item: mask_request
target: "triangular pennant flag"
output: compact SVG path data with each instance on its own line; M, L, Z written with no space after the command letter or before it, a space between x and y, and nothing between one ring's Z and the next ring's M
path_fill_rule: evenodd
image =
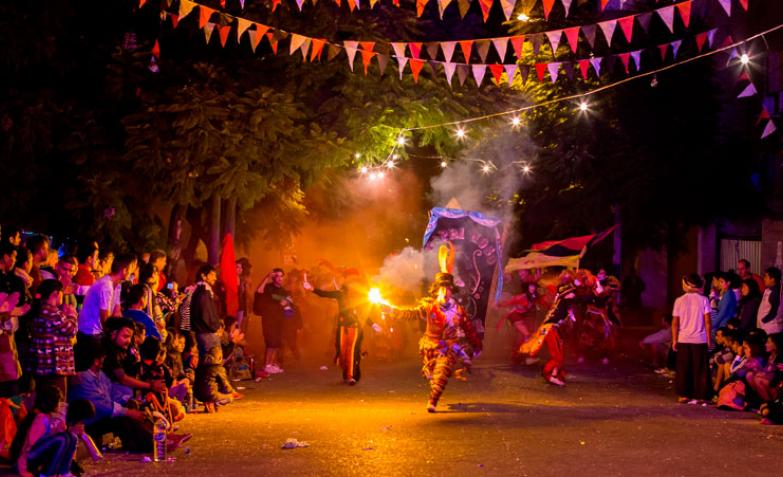
M563 6L565 11L566 17L568 17L570 13L570 9L572 2L572 0L561 0L561 2Z
M408 62L408 58L403 56L397 56L398 66L400 79L402 79L405 67Z
M443 64L444 68L444 71L449 85L451 88L453 75L456 68L456 64L448 62L447 62Z
M179 6L179 18L181 19L186 17L193 9L197 5L193 1L189 0L181 0Z
M767 110L766 106L762 105L762 110L757 120L757 124L763 120L766 119L770 119L771 117L768 110Z
M719 0L719 4L723 7L723 9L727 15L727 16L731 16L731 14L732 0Z
M612 37L616 28L617 22L616 20L609 20L611 21L600 22L598 24L602 31L604 35L606 41L609 46L611 46Z
M180 18L179 15L170 13L168 15L171 20L172 26L173 28L177 28L179 19Z
M524 42L524 36L515 36L511 37L510 41L515 54L518 59L522 59L522 54Z
M480 58L482 63L486 63L486 61L489 49L491 43L489 41L481 40L476 40L475 44L476 46L476 50Z
M229 25L220 25L218 26L219 36L220 42L222 47L225 47L227 40L229 34L231 30L231 26Z
M420 55L423 44L424 43L418 42L412 42L407 44L411 53L412 58L416 59L420 59Z
M364 74L367 75L369 66L372 60L372 58L377 54L374 52L362 49L360 52L361 53L364 70Z
M500 4L506 20L510 20L512 14L517 0L500 0Z
M509 65L504 65L504 69L506 73L507 77L507 80L509 87L513 86L514 77L517 69L517 65L515 64L507 64Z
M631 44L633 31L634 23L634 16L628 16L619 19L618 22L625 37L627 42Z
M226 5L226 0L220 0L220 4L221 8L225 9Z
M588 79L589 69L590 65L589 64L589 60L585 59L581 59L578 63L581 74L583 79L586 80Z
M548 19L549 15L554 5L554 0L542 0L545 19L549 20Z
M290 44L289 51L289 55L292 55L301 48L307 38L298 34L292 34Z
M668 51L669 44L660 44L662 45L658 45L658 47L661 57L662 61L666 61L666 55Z
M539 54L542 41L542 35L535 34L537 35L532 35L531 34L530 39L532 46L533 53L537 56Z
M500 62L504 62L507 50L509 37L504 37L491 40L493 44L500 60Z
M348 57L349 65L352 72L353 70L353 65L356 53L358 49L358 41L344 41L343 44L345 50Z
M200 8L199 25L200 28L204 28L210 18L212 14L215 10L209 8L202 5L199 5Z
M560 64L559 62L552 62L547 65L547 68L550 74L550 76L552 83L556 82L558 77Z
M757 89L756 89L754 84L753 83L749 83L744 89L737 97L738 98L744 98L753 96L757 94Z
M439 47L439 43L435 42L431 42L433 43L428 43L426 44L426 48L428 55L431 60L436 60L437 58Z
M377 5L378 0L371 0L369 1L370 5L370 9L373 9L375 5L376 3ZM380 59L380 54L379 57Z
M673 5L671 6L663 7L656 10L656 11L661 19L665 24L670 31L671 34L673 31L674 11L675 7Z
M582 26L582 31L591 49L594 48L597 30L597 26L594 24L590 25L586 25Z
M739 0L740 6L746 11L748 11L748 0Z
M733 44L733 39L731 35L727 35L724 39L723 44L723 46L729 46Z
M414 80L414 83L418 81L419 74L421 71L426 61L415 59L410 59L410 65L411 69Z
M416 5L417 17L421 17L426 6L429 0L416 0Z
M486 22L489 15L489 13L493 4L493 0L479 0L479 4L481 8L482 13L484 22Z
M274 13L277 7L278 7L281 2L281 0L272 0L272 12Z
M692 0L688 0L688 1L677 4L676 6L679 13L682 21L685 28L689 27L690 18L691 16L691 12Z
M602 58L598 57L594 58L592 58L589 60L593 68L596 73L596 76L600 76L601 72L601 62Z
M463 86L464 85L469 73L469 70L468 65L458 65L457 68L457 75L461 86Z
M539 82L543 82L546 73L547 65L546 63L539 63L535 64L535 66L536 71L538 80Z
M743 70L739 77L738 76L738 81L751 81L749 74L746 70Z
M465 63L469 63L470 61L471 51L471 47L473 43L473 40L463 40L458 42L463 53L464 59L465 59Z
M492 74L495 84L499 86L502 76L504 70L502 64L492 64L488 66Z
M637 21L640 26L645 32L649 32L649 26L651 22L652 18L652 12L647 12L637 16Z
M696 35L695 38L697 46L698 52L701 53L706 42L707 38L707 32L703 32Z
M773 121L771 119L766 125L763 132L762 131L761 139L764 139L774 133L777 129Z
M618 55L621 60L624 67L625 73L628 74L629 72L629 65L630 53L626 52L627 53L621 53Z
M206 43L208 44L211 38L215 25L216 24L208 22L204 25L203 30L205 37Z
M609 2L609 0L600 0L600 11L603 12Z
M641 58L642 50L638 50L631 52L631 57L634 61L635 69L638 71L636 72L640 71L641 67Z
M566 37L570 48L573 53L576 53L578 48L578 40L580 28L581 27L578 26L565 29L563 31Z
M406 56L405 53L406 43L396 42L392 42L391 45L395 53L395 56L399 57L403 57Z
M347 0L348 5L349 7L349 9L352 13L357 7L357 1L355 0Z
M237 17L237 42L239 43L242 35L252 24L252 22L243 18Z
M442 20L443 16L445 10L451 2L453 0L438 0L439 14Z
M678 40L671 42L673 57L676 60L678 53L678 51L682 43L682 40Z
M384 73L389 61L389 57L386 55L381 54L377 54L377 56L379 67L381 77Z
M455 41L449 42L440 42L442 53L443 51L444 58L447 63L451 62L456 45Z
M323 48L326 42L326 39L318 39L314 38L312 41L312 46L310 56L310 61L313 62L316 58L320 60L322 54Z
M375 43L374 41L363 41L359 43L362 50L369 51L371 52L374 51Z
M307 61L308 53L310 46L312 42L312 38L306 37L306 39L304 43L300 49L302 56L303 63Z
M554 31L547 31L546 34L549 40L552 49L553 55L556 54L557 49L559 45L562 36L563 30L556 30Z
M160 57L160 46L158 40L156 39L153 47L151 51L151 55L159 59Z
M712 48L714 44L715 36L718 30L717 28L713 28L707 32L708 43L707 44L708 47Z
M339 46L331 44L327 44L327 61L330 61L337 57L340 54L341 50Z
M245 0L239 0L241 10L242 9L246 8L245 7Z
M571 62L566 62L562 63L563 68L566 75L569 80L573 80L574 74L574 70L573 63Z
M469 9L471 5L471 0L458 0L458 6L460 15L463 20L465 16ZM464 80L460 82L462 83L460 84L464 84ZM462 69L458 69L458 75L460 70ZM467 75L467 71L463 74Z
M487 65L481 64L476 64L471 66L474 78L476 82L477 86L481 86L483 79L485 75Z

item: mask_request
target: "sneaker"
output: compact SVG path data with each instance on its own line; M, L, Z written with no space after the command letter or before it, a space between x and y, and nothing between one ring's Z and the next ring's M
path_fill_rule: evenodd
M264 372L271 375L272 374L278 374L283 373L283 370L279 367L277 365L271 364L272 365L268 365L264 368Z
M547 380L549 383L562 387L566 385L566 383L562 380L554 376L550 376Z
M667 368L657 368L659 369L655 369L654 372L655 374L664 375L668 374L668 372L669 372Z
M347 380L346 379L346 384L350 385L348 386L353 386L357 383L356 379L351 378Z
M435 413L436 411L436 405L430 402L429 404L428 402L427 411L429 413Z

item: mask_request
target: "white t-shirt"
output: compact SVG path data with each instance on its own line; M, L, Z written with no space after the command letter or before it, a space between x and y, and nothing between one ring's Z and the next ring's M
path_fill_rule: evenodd
M82 308L78 316L78 331L85 334L92 335L102 334L103 330L100 315L101 310L108 311L111 316L115 303L115 289L110 275L105 275L99 279L90 287L85 296Z
M698 293L690 292L679 297L674 301L673 316L679 317L679 328L677 341L681 343L692 344L707 344L707 339L706 327L704 315L709 314L711 310L709 300L704 296Z

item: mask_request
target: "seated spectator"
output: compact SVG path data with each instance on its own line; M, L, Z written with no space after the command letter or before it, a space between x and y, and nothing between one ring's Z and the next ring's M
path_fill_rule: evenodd
M729 328L720 328L716 334L716 348L711 358L711 367L713 370L713 389L716 395L725 382L730 373L730 368L735 357L734 346L737 340L738 332Z
M123 311L123 317L132 319L134 322L143 324L145 329L146 335L159 340L163 339L156 323L147 312L147 301L148 299L146 287L140 284L131 287L128 293L127 298L128 308Z
M202 361L196 374L196 381L194 392L197 399L205 404L205 409L208 413L216 411L216 405L228 404L240 396L230 384L223 362L222 350L220 346L214 346L207 352Z
M31 411L19 427L11 447L11 458L17 465L17 472L24 477L35 475L28 470L28 456L35 443L42 439L49 437L66 430L65 423L58 418L58 410L64 398L60 389L53 386L44 386L36 391L35 403ZM37 469L29 469L34 471Z
M164 364L166 357L166 351L162 343L154 338L148 337L140 348L141 356L141 379L148 382L162 379L166 384L168 392L148 393L147 400L152 401L150 394L154 399L155 405L161 407L165 415L169 416L173 422L182 420L185 416L183 403L187 394L187 388L183 386L174 387L174 380L171 369Z
M132 320L125 318L114 318L105 322L109 334L105 344L106 356L103 369L106 374L113 382L113 392L112 396L114 401L124 404L134 397L134 390L161 392L166 389L165 383L161 380L146 382L139 379L139 370L138 363L130 350L135 326Z
M762 401L767 402L772 401L779 397L780 391L779 385L783 376L783 334L767 336L766 346L767 358L766 366L756 371L752 371L747 374L746 379L749 385Z
M738 305L738 310L737 315L739 319L739 329L744 333L756 327L756 322L758 310L761 303L761 292L759 288L758 283L755 279L747 279L742 282L740 290L741 296Z
M747 378L750 373L751 377L765 367L765 349L766 335L762 330L754 329L747 333L743 341L741 355L738 355L732 363L725 385L721 389L718 397L717 406L726 409L743 410L750 406L756 407L760 403L758 397L748 385Z
M152 448L151 424L147 420L144 412L133 409L129 409L112 399L112 383L108 377L102 370L104 366L105 351L98 343L88 342L84 347L85 359L89 358L91 365L87 370L78 372L75 378L69 394L69 400L82 399L90 401L95 407L96 412L94 417L85 421L86 431L96 442L100 443L104 434L111 433L120 438L122 442L122 448L129 452L150 452Z
M173 329L169 331L165 363L171 371L174 381L171 387L175 388L179 386L185 389L185 396L182 402L185 406L187 412L192 408L192 397L193 399L192 387L195 382L195 373L193 369L185 370L183 359L183 353L185 349L186 339L179 331ZM172 389L169 390L170 395L175 396L175 391Z

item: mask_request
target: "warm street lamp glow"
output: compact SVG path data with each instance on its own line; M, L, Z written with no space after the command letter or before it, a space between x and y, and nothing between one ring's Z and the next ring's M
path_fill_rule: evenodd
M456 130L456 135L458 139L464 139L466 134L465 130L461 127Z
M488 164L484 164L486 165L482 166L482 172L486 174L488 174L490 171L491 173L491 166Z
M750 60L750 58L748 54L747 53L743 53L740 57L740 60L741 64L745 65L749 64Z
M381 171L377 173L377 178L379 179L383 179L385 175L383 171Z
M442 168L446 168L448 164L447 163L444 159L442 162L441 160L440 167Z
M395 162L393 160L389 160L388 162L387 160L386 167L390 169L391 169L395 167Z
M522 172L525 174L529 174L531 171L531 167L528 165L526 165L522 167Z
M523 13L521 13L517 16L517 20L523 22L527 22L531 19L530 18L527 14Z
M517 116L516 116L512 118L511 123L512 127L516 127L515 128L520 126L521 122L520 118Z
M378 178L378 174L374 172L372 172L371 174L370 172L369 178L372 182L373 181Z

